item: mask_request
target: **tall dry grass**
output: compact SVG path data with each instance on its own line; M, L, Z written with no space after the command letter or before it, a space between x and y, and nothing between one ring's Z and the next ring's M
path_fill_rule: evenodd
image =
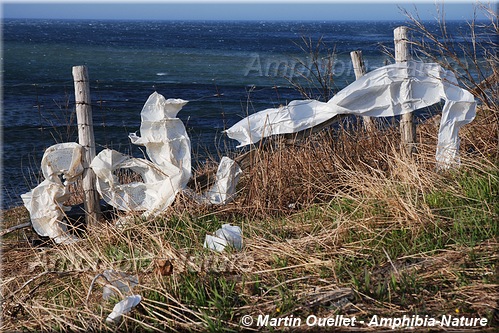
M499 216L499 205L493 194L499 192L497 139L494 135L497 125L486 111L480 111L477 119L462 131L462 169L451 172L436 172L434 161L437 119L430 119L418 127L419 152L414 160L405 160L399 153L398 131L390 128L374 133L344 129L325 131L289 146L278 142L256 157L241 181L235 202L222 207L197 205L187 197L179 196L171 210L160 218L148 219L128 215L128 223L119 229L111 221L89 230L81 241L72 245L52 245L33 246L26 240L34 236L28 231L22 231L3 239L2 330L71 331L115 331L117 327L106 324L104 320L120 297L108 302L102 299L103 278L94 278L108 268L139 277L139 285L132 290L144 299L119 326L119 330L226 331L241 329L239 321L243 314L305 317L309 314L325 316L341 313L361 317L423 313L434 316L461 311L471 316L481 315L493 320L493 311L497 309L498 281L493 280L499 257L498 232L491 222ZM232 223L243 228L244 250L217 254L203 248L204 236L216 230L223 223ZM479 197L482 190L487 196Z

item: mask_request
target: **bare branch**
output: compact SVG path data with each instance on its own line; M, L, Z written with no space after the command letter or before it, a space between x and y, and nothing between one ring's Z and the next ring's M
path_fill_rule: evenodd
M21 224L5 229L0 232L0 237L2 237L10 233L20 229L31 227L31 222L28 222Z

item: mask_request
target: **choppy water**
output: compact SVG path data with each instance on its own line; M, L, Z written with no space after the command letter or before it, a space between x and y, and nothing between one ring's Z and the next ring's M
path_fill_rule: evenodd
M167 98L181 98L190 101L178 115L186 124L192 141L194 153L204 156L233 145L221 132L249 113L281 104L300 97L283 78L277 67L288 75L304 73L296 59L307 62L306 54L296 45L303 36L316 40L322 36L325 43L336 52L335 80L338 90L354 80L349 54L352 50L362 50L369 68L382 66L388 57L381 53L380 43L390 47L393 43L393 30L401 22L208 22L118 21L4 20L3 25L3 73L4 77L3 134L3 206L10 206L22 203L18 196L38 184L39 164L45 148L57 142L76 141L72 65L87 65L89 71L94 119L94 128L98 151L106 147L141 156L140 149L130 146L127 135L139 129L141 108L150 94L156 90ZM463 24L455 23L451 28L458 29Z

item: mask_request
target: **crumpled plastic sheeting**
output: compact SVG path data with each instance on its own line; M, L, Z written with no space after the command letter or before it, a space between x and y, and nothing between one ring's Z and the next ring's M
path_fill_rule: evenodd
M202 194L198 194L192 190L188 189L184 189L184 193L199 204L206 204L221 205L226 204L233 200L236 192L236 187L242 171L238 164L233 160L225 156L220 161L217 171L215 181L211 188Z
M277 134L295 133L307 129L324 122L339 114L347 114L377 117L383 117L399 115L432 105L443 99L445 103L443 108L439 131L436 158L439 167L448 167L459 162L459 141L458 132L461 127L474 119L476 111L476 103L472 94L466 90L459 87L455 75L450 71L444 70L439 64L410 61L385 66L368 73L343 89L326 103L313 100L296 100L283 107L267 109L253 114L237 123L226 131L229 137L240 142L239 147L258 142L262 138Z
M121 210L128 211L143 211L147 214L155 215L165 210L174 200L177 193L185 187L191 176L191 165L190 140L182 122L176 115L187 102L180 99L166 99L155 91L147 100L141 112L141 138L135 134L130 134L131 141L135 144L145 146L147 154L151 161L144 159L129 157L113 150L106 149L99 153L90 165L98 178L97 189L107 203ZM134 182L122 185L115 174L118 169L126 169L128 168L139 174L144 182Z
M47 149L42 157L41 166L42 172L45 179L36 187L29 192L21 195L23 202L29 213L34 230L41 236L47 236L53 239L57 243L70 243L76 241L76 237L69 235L66 225L62 222L65 213L72 208L62 205L69 197L68 185L73 182L83 173L82 159L83 155L83 147L76 143L62 143L51 146ZM64 179L64 184L60 178L61 174Z
M130 275L126 273L112 270L105 270L102 274L110 284L103 287L103 299L107 300L116 295L115 291L112 289L116 288L119 292L126 293L130 292L132 288L138 285L138 277Z
M135 306L139 304L142 299L141 295L134 295L128 296L126 298L115 305L112 312L108 316L105 321L110 324L118 324L121 320L123 315L131 311Z
M129 137L132 143L146 147L146 151L148 156L152 162L172 172L178 168L182 169L182 183L187 183L191 175L191 151L190 140L188 136L184 125L181 119L177 118L177 113L189 102L181 99L166 99L161 95L154 91L147 100L141 112L141 123L140 132L143 137L138 137L135 133L131 133Z
M224 156L221 160L216 174L216 179L214 184L204 195L208 200L212 204L225 204L231 201L236 191L236 186L239 180L242 170L235 161L229 158Z
M149 160L131 157L106 148L96 156L90 165L97 177L97 190L107 203L123 211L145 211L145 215L156 215L166 210L173 202L177 193L185 188L191 176L191 164L190 141L182 121L175 116L187 102L180 99L167 99L155 92L147 100L141 113L141 137L130 133L130 139L135 144L145 146ZM46 150L42 160L42 171L46 179L33 190L21 196L26 207L29 211L34 229L38 234L52 238L58 243L76 241L76 237L68 235L66 226L62 223L64 212L71 209L62 205L69 197L67 186L83 173L82 161L83 147L76 143L64 143L53 146ZM224 156L219 166L214 186L201 197L213 204L224 204L232 199L241 170L234 161ZM130 169L140 176L143 181L137 181L125 184L121 184L115 172L121 169ZM65 184L59 178L60 174L64 176Z
M90 164L97 177L97 190L105 201L116 208L125 211L146 211L152 213L157 213L166 209L173 201L178 190L182 188L180 183L181 175L181 170L177 168L174 172L170 172L146 159L134 158L109 149L105 149L98 154ZM140 175L144 182L136 181L122 185L115 173L118 169L129 169Z
M191 176L191 165L190 140L182 122L176 115L188 101L178 99L166 99L161 95L155 92L147 100L141 112L141 138L134 133L128 135L133 143L145 147L149 160L131 157L113 150L105 149L96 156L91 165L98 179L96 188L107 203L121 210L128 211L143 211L147 214L155 215L163 211L172 204L177 193L185 188ZM223 157L217 171L215 184L204 194L194 196L201 201L216 204L225 204L232 199L241 171L238 165L227 157ZM143 181L121 184L115 172L120 169L129 169L140 175Z
M237 226L233 226L230 224L223 224L221 228L216 231L214 236L210 235L206 235L205 238L204 247L220 252L224 251L226 246L231 246L238 250L241 250L243 245L241 228Z

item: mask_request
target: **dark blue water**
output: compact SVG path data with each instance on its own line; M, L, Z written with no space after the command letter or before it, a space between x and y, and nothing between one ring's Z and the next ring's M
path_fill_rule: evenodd
M190 101L179 114L189 131L195 156L199 156L200 161L208 155L229 149L235 145L221 133L249 113L288 102L301 97L282 76L309 75L299 62L308 63L307 55L299 47L304 36L315 41L322 37L326 46L336 51L335 83L338 90L354 80L349 53L353 50L362 50L369 70L381 66L389 59L381 50L380 45L391 47L393 43L393 30L401 22L204 22L116 21L4 20L3 25L3 178L2 201L4 206L21 204L19 196L39 183L39 164L44 151L50 145L61 142L76 141L72 65L88 65L91 87L95 136L99 151L105 147L140 156L142 152L128 142L128 133L139 130L141 108L151 93L157 91L167 98L181 98Z

